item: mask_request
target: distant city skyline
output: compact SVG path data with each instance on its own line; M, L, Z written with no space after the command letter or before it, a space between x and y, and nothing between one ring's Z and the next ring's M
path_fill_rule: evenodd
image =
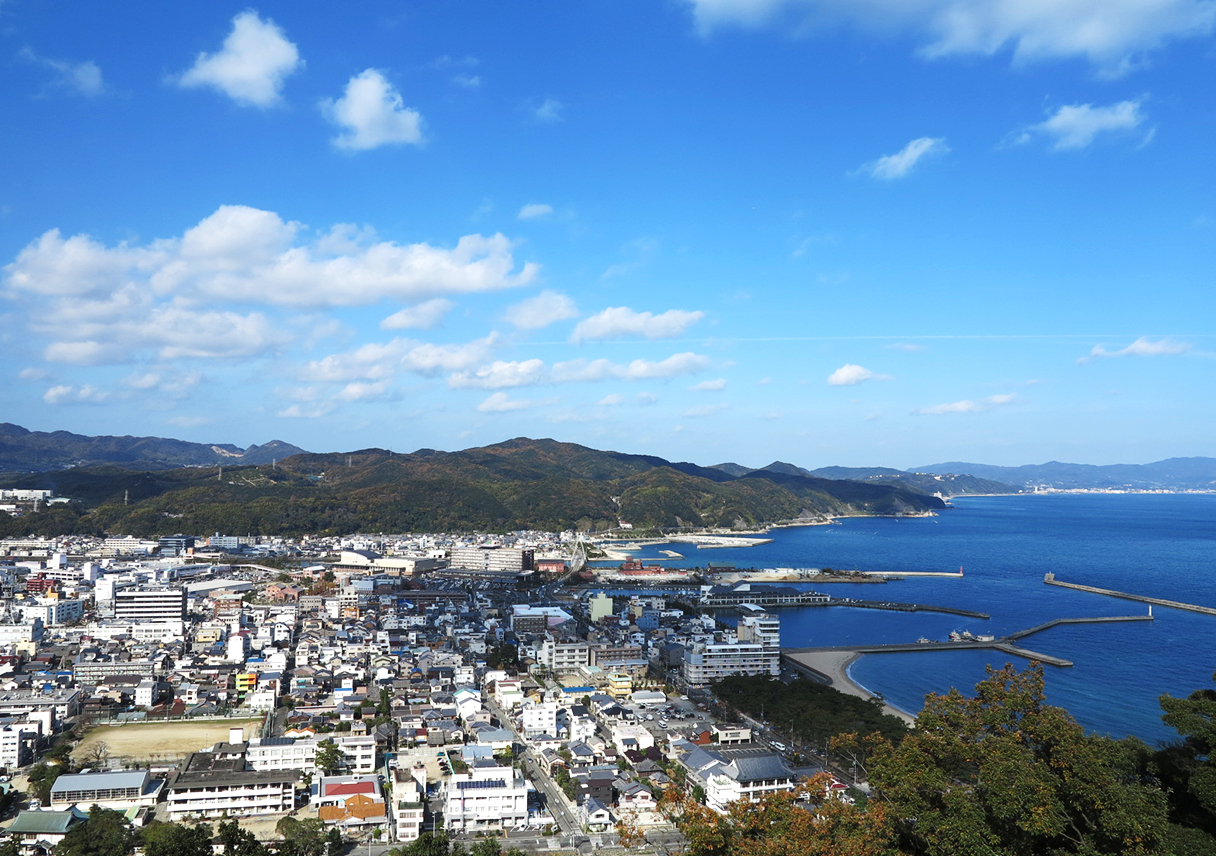
M40 431L161 436L243 446L278 439L315 451L461 449L528 435L700 463L916 467L946 460L1013 466L1054 460L1109 465L1213 454L1216 260L1216 5L1202 0L1088 0L1056 7L967 0L844 4L831 0L678 0L620 5L366 4L341 11L295 4L83 5L69 15L18 0L0 5L0 55L7 53L0 153L0 419Z

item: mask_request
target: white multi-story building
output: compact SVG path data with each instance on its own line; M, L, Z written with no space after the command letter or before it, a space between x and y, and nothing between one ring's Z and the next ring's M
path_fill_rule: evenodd
M171 820L178 821L191 816L211 817L285 813L294 809L294 796L298 773L294 770L246 771L244 755L233 756L204 752L191 753L183 766L170 780L167 786L168 813Z
M396 842L411 842L420 837L425 815L424 788L411 777L398 775L395 779L392 794L391 813Z
M59 626L78 620L83 616L83 604L82 600L53 597L44 597L31 602L19 602L14 605L14 611L20 615L23 622L41 621L44 626Z
M138 621L143 622L172 621L181 622L187 619L187 602L185 589L177 587L164 587L160 588L141 588L114 591L114 603L115 617L121 621Z
M520 712L520 724L523 735L528 738L544 734L556 737L558 726L558 706L556 702L543 702L525 701Z
M372 773L376 768L376 743L374 737L353 735L336 738L335 742L343 755L346 766L353 773Z
M489 760L474 762L467 773L454 773L447 782L444 817L446 829L456 832L473 832L516 827L525 824L528 816L526 779L517 775L513 767L502 767Z
M557 674L574 672L583 667L591 665L590 658L590 645L585 641L578 640L564 641L558 639L549 634L538 649L539 660L552 672Z
M533 569L534 553L533 549L479 546L480 547L456 547L451 550L450 567L482 571L501 572L524 571Z
M780 630L778 618L754 606L742 605L740 609L743 613L736 633L717 633L710 637L694 639L684 652L684 678L691 687L701 687L731 675L766 675L777 678L780 674Z
M40 733L38 724L18 722L6 725L0 729L0 766L10 771L26 765L33 760L34 746Z

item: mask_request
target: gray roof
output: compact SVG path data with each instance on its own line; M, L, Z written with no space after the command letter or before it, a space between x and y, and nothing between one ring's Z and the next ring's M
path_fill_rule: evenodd
M775 779L788 778L792 776L792 772L780 757L774 754L754 757L740 757L736 758L722 769L722 773L739 782L747 782L768 779Z
M114 790L137 789L142 790L149 776L148 771L136 771L132 772L96 772L60 775L51 787L51 797L53 801L58 793L100 790Z

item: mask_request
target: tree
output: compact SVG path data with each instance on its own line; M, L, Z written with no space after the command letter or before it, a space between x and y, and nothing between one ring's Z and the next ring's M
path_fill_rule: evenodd
M1145 854L1162 852L1167 827L1164 796L1156 785L1137 776L1133 745L1087 734L1064 710L1045 704L1042 667L1036 664L1024 671L991 669L970 699L957 691L928 697L915 729L896 747L880 747L872 756L870 781L874 799L893 816L899 845L912 853L930 856L969 856L973 854Z
M1174 749L1169 767L1170 777L1185 790L1187 799L1182 802L1194 825L1209 826L1209 832L1215 832L1212 822L1216 815L1216 722L1216 689L1207 688L1194 691L1185 700L1164 695L1158 700L1164 712L1162 720L1177 731L1182 739L1182 744Z
M70 830L64 838L55 848L55 856L129 856L134 850L137 838L130 824L122 813L94 805L89 812L88 819Z
M220 823L217 831L218 837L224 848L223 856L266 856L266 848L257 839L253 833L240 827L239 823L234 820L227 820Z
M100 740L88 746L82 757L82 761L87 765L93 767L102 766L108 759L110 755L110 750L105 740Z
M145 856L212 856L211 838L212 834L210 826L203 824L193 827L175 823L165 823L153 822L140 831L139 836L143 843Z
M278 850L279 856L324 856L328 841L324 822L317 818L301 820L289 816L281 819L276 825L276 832L284 839Z
M32 767L27 775L29 786L32 792L45 804L50 802L50 792L55 781L65 770L63 766L56 764L48 764L40 762Z
M329 776L334 775L344 762L344 756L341 750L333 740L327 739L317 743L314 766L325 775Z

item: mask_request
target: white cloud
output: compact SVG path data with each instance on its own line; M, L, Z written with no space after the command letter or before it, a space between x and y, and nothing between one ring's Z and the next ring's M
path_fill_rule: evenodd
M639 405L643 406L647 406L655 404L658 402L659 398L656 394L647 392L638 393L637 398Z
M455 85L465 88L476 88L481 86L481 76L465 73L461 73L450 78Z
M388 396L390 389L390 382L386 379L371 382L365 381L352 381L346 385L333 397L335 401L350 403L358 401L384 399Z
M874 372L859 365L853 364L846 364L833 372L827 379L828 384L834 386L855 385L867 380L877 377Z
M615 406L623 403L623 396L619 394L613 393L604 397L597 402L597 405L604 406Z
M1192 347L1191 343L1164 338L1154 341L1146 337L1141 337L1122 349L1111 351L1100 345L1094 346L1089 355L1078 359L1078 364L1084 364L1095 359L1128 356L1140 356L1145 357L1178 355L1188 352Z
M18 374L18 379L23 381L34 382L46 381L51 377L50 373L42 369L28 367L21 370Z
M640 336L649 339L672 338L678 336L704 316L702 311L670 310L656 315L650 312L637 312L626 307L613 307L605 310L580 322L571 335L571 341L576 343L620 337Z
M301 379L318 382L345 383L358 380L367 381L379 381L391 378L402 372L409 372L427 376L448 372L463 372L485 361L497 343L497 336L492 335L467 343L457 343L440 345L401 338L396 338L384 343L368 343L348 352L329 355L322 359L308 362L300 371Z
M689 387L689 391L719 391L726 388L727 382L725 378L718 378L718 379L702 381Z
M964 400L951 403L922 408L914 412L923 415L933 415L981 412L997 407L1010 404L1016 401L1016 395L1011 393L990 396L979 400Z
M573 300L566 295L546 290L509 308L504 315L506 321L519 329L540 329L558 321L577 317L578 312Z
M422 144L422 116L417 110L405 107L401 96L379 70L369 68L349 80L342 97L336 100L326 99L321 104L322 111L329 120L345 130L332 141L339 148L354 151L361 151L394 144Z
M521 220L527 220L543 218L552 214L554 210L551 205L540 203L530 203L522 206L517 216Z
M546 98L542 103L533 110L533 114L534 118L543 123L555 123L562 120L562 113L565 105L557 99L551 98Z
M18 53L19 57L53 71L55 76L49 88L89 97L94 97L104 94L106 90L100 68L91 60L76 62L39 56L32 49L24 48Z
M200 53L192 67L175 79L181 87L214 87L239 103L267 108L279 102L285 78L303 65L296 45L289 41L282 30L270 20L262 20L255 11L247 10L233 18L233 26L220 51L212 54Z
M868 174L877 179L884 180L892 180L905 177L924 158L950 152L943 138L933 138L923 137L912 140L899 152L881 157L860 167L857 172Z
M579 359L547 365L540 358L521 361L497 361L472 371L467 370L454 373L448 379L448 385L453 388L476 388L491 389L538 385L626 380L630 381L669 378L691 374L704 370L710 363L709 358L693 353L680 353L659 361L637 359L625 364L615 363L606 359L589 360Z
M1052 141L1052 148L1057 151L1082 149L1091 145L1097 137L1113 134L1126 135L1139 129L1145 120L1140 101L1124 101L1105 107L1096 107L1091 104L1069 105L1060 107L1053 115L1043 122L1024 129L1016 140L1021 144L1038 137L1043 137ZM1153 132L1149 130L1143 136L1144 143L1151 138Z
M529 409L546 404L551 403L551 401L542 402L518 399L511 399L507 393L497 392L491 395L477 406L477 410L483 412L505 412Z
M305 229L301 224L285 222L276 213L239 205L223 206L178 238L157 240L137 248L124 243L108 248L84 234L64 239L57 229L49 231L23 249L15 261L5 267L4 289L10 294L76 297L124 294L138 283L128 299L132 301L172 296L177 303L227 301L307 308L366 305L386 299L409 303L445 295L499 290L529 284L540 268L531 262L513 274L512 242L501 234L463 236L451 250L424 244L401 245L393 242L334 241L334 232L349 236L350 227L336 226L333 232L309 243L298 240Z
M110 397L109 393L86 384L81 386L69 385L57 385L48 389L43 397L44 402L51 405L66 404L100 404L106 402Z
M449 377L448 385L453 388L472 388L495 389L533 385L547 382L549 376L545 362L537 358L523 361L497 361L471 372L460 372Z
M380 324L381 329L389 330L402 329L432 329L438 326L454 305L451 301L441 298L435 298L419 304L404 308L384 319Z
M1120 74L1133 66L1137 57L1170 41L1209 33L1216 18L1216 6L1204 0L978 0L713 0L688 0L703 32L724 25L760 26L773 25L795 33L844 22L889 36L909 33L921 43L920 54L930 58L964 54L992 55L1011 48L1015 63L1069 57L1084 57L1106 74Z
M295 404L277 412L276 416L283 418L304 418L309 419L322 417L331 413L337 407L333 403L325 402L325 403L308 406Z

